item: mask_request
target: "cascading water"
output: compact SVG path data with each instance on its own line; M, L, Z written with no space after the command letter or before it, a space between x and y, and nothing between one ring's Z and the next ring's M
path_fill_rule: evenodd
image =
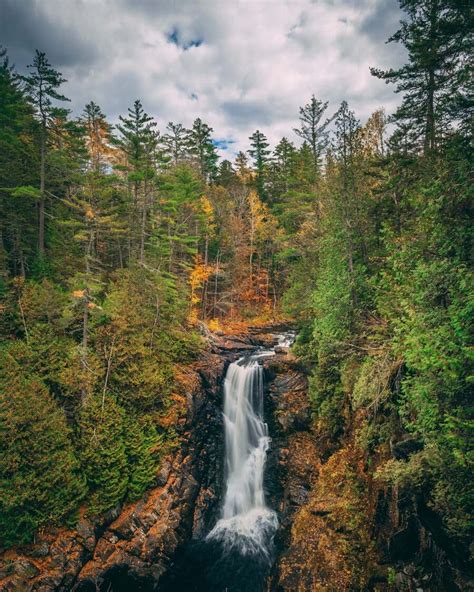
M226 491L222 511L222 517L208 535L207 540L221 541L226 551L237 550L244 555L251 554L260 554L269 559L272 537L278 525L277 514L266 506L263 483L266 456L270 443L267 426L263 419L263 369L259 361L263 357L273 355L272 350L257 355L242 358L229 366L224 384L224 411L226 458Z
M167 592L262 592L265 588L273 557L273 539L278 526L277 514L265 504L264 477L266 457L271 441L263 415L264 391L264 371L261 362L280 348L287 349L294 340L294 333L287 333L278 337L275 350L261 350L254 354L250 354L229 365L224 381L224 407L223 412L225 439L225 489L218 521L206 537L193 539L180 550L180 555L174 568L160 582L160 591Z

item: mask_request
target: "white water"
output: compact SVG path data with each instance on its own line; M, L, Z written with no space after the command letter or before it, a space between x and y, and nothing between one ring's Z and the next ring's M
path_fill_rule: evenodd
M294 342L296 337L296 332L290 331L286 333L278 336L278 346L284 348L289 349Z
M226 460L226 490L221 517L206 539L220 541L226 550L237 549L243 554L259 554L269 558L272 539L278 525L277 513L266 506L263 482L266 457L270 442L267 425L263 421L263 369L259 361L262 358L274 355L274 351L266 351L256 355L242 358L229 366L224 383L224 409Z

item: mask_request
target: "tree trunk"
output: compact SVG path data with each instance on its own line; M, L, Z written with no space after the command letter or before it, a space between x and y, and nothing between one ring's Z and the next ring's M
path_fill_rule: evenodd
M46 148L46 126L43 121L41 135L40 158L40 195L38 217L39 230L38 231L38 248L40 255L44 255L45 245L45 170Z

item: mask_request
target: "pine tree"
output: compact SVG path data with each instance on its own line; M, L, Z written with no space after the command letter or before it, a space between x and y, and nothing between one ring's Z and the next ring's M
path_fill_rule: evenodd
M85 492L84 483L79 473L79 466L71 445L71 432L66 423L65 416L49 393L43 382L33 375L29 375L29 369L20 368L4 348L0 353L0 431L2 435L0 446L0 537L4 545L30 542L36 530L44 525L72 519Z
M276 147L272 155L271 172L271 185L272 201L278 200L279 197L289 191L295 167L296 150L293 143L288 141L284 136Z
M121 123L116 126L121 135L115 142L126 156L127 161L126 168L128 181L132 189L133 203L131 226L138 238L135 244L135 236L132 237L132 258L137 258L143 265L145 256L145 244L148 232L149 213L153 206L154 178L156 174L156 167L158 140L158 132L155 131L156 123L144 110L140 100L135 100L133 108L128 108L128 116L119 116Z
M189 131L188 140L189 153L196 158L199 168L201 174L206 181L211 181L215 179L217 172L217 165L218 157L216 149L212 140L212 135L213 129L205 123L199 118L194 121L192 129Z
M37 50L33 62L29 67L32 71L28 76L22 77L25 83L26 90L35 108L40 124L40 182L39 186L40 194L38 209L38 247L40 256L43 256L45 248L45 211L46 189L46 167L51 125L55 111L53 101L69 101L69 99L60 93L58 89L66 81L58 71L52 68L45 54Z
M457 119L458 110L456 106L466 105L467 89L473 76L468 64L472 59L472 38L468 15L462 3L449 0L400 0L400 6L407 14L408 20L401 22L401 27L388 41L402 43L408 51L409 62L400 68L385 71L375 68L371 69L372 74L390 83L396 84L396 92L403 92L402 103L393 116L393 120L401 126L407 126L414 142L422 145L425 153L432 151L449 129L449 125Z
M33 117L34 111L21 87L21 79L10 64L5 50L0 48L0 207L0 218L1 248L7 256L5 272L11 271L14 276L19 275L25 277L34 254L37 250L37 229L34 221L35 215L34 211L36 202L40 199L39 190L35 188L39 185L38 160L34 144L34 136L37 130L37 124Z
M180 124L174 124L173 122L169 122L166 128L167 132L162 138L166 153L169 155L172 163L176 166L178 163L186 158L188 149L188 141L190 132Z
M247 155L243 152L239 151L235 159L235 165L236 173L241 183L245 186L250 180L252 175L249 167Z
M79 420L79 455L83 472L87 480L89 490L88 505L90 513L98 514L111 508L123 500L126 494L128 483L127 458L124 436L124 411L116 402L112 396L107 396L103 401L98 397L89 397L82 408Z
M109 157L112 152L110 144L112 139L111 134L111 127L106 120L106 118L99 105L91 101L85 107L82 115L80 121L84 128L87 149L88 149L90 161L90 168L95 174L103 173L109 163Z
M333 118L329 118L322 122L320 122L328 106L328 102L323 102L317 99L312 95L310 102L303 107L300 107L300 127L294 129L295 133L305 141L310 146L312 154L314 170L316 175L320 174L321 159L324 151L328 143L328 127Z
M256 175L256 187L259 198L264 202L267 200L266 183L266 176L270 152L268 149L269 145L265 136L258 130L256 130L249 139L251 140L251 148L247 151L253 159Z
M124 424L125 434L125 442L129 472L127 495L128 499L133 500L139 499L147 489L153 484L156 479L157 468L158 464L158 436L154 427L151 423L141 421L139 417L133 416L127 416Z
M229 160L224 160L220 162L218 170L217 179L216 179L219 184L224 187L228 187L236 182L236 174L232 164Z

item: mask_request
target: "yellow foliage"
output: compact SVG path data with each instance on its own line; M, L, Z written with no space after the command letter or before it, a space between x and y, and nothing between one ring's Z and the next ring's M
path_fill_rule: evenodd
M211 319L210 319L208 323L208 328L211 332L220 331L222 330L222 328L219 322L219 319L215 318Z
M76 290L72 292L73 297L79 299L84 298L85 296L85 290Z
M202 196L201 198L201 202L202 210L208 220L213 220L214 216L214 208L210 201L206 196Z
M190 297L192 308L188 318L191 323L197 322L198 318L197 306L201 301L201 296L199 295L199 291L207 280L213 271L213 267L205 264L202 260L202 257L198 254L195 258L195 263L190 275L190 281L191 293Z

